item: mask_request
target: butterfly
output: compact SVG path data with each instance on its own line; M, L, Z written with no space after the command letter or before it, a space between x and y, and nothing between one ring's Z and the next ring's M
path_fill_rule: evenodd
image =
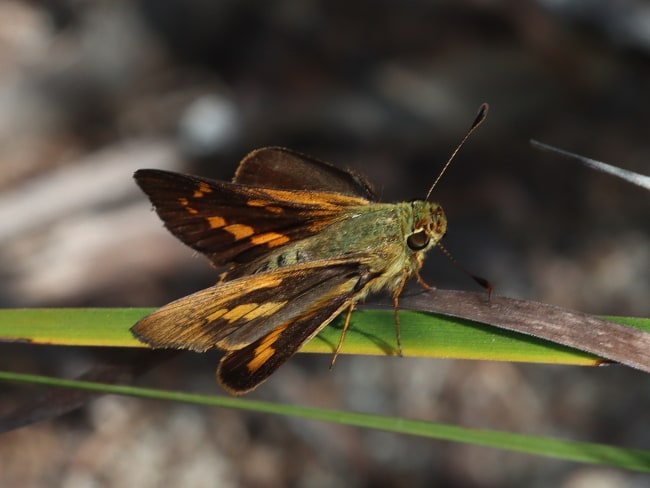
M231 394L244 394L262 383L304 344L341 313L346 312L344 326L333 360L340 350L355 305L370 293L388 289L394 301L398 349L401 355L398 307L400 293L409 278L414 277L425 287L429 288L419 275L426 252L437 245L446 232L447 222L442 206L427 200L437 179L425 199L398 203L379 203L371 186L362 176L285 148L267 147L250 152L241 162L231 183L155 169L140 169L134 175L136 182L148 196L167 229L185 244L206 256L215 266L226 269L218 284L167 304L139 321L130 329L135 337L155 348L177 348L201 352L216 348L226 351L217 368L217 381ZM484 104L471 127L444 167L443 172L464 141L486 116L488 106Z

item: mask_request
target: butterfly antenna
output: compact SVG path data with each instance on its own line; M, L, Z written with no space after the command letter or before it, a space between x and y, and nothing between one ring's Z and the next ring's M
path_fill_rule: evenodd
M486 279L471 273L464 268L447 249L438 242L435 246L440 249L447 258L459 269L464 273L471 277L474 281L486 291L488 300L489 302L492 294L493 288L492 284Z
M433 190L458 152L472 133L485 119L489 110L489 106L487 103L483 103L480 107L477 116L470 127L445 164L428 191L426 195L425 201L428 201Z

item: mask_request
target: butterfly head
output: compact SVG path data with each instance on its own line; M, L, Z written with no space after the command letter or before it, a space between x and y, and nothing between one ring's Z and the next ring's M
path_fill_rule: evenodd
M434 246L443 237L446 232L447 226L447 220L443 210L439 204L425 201L411 201L413 220L413 225L406 239L407 246L414 252L425 251Z
M440 205L429 201L429 199L434 189L460 149L473 132L486 118L489 108L488 104L484 103L480 107L477 115L470 127L445 164L429 189L423 201L412 201L413 227L411 233L407 235L406 243L408 247L415 255L420 251L426 251L437 244L446 232L447 222L445 215ZM421 252L419 255L421 260Z

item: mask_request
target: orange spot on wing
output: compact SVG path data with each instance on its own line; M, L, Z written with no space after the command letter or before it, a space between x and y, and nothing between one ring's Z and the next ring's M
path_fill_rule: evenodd
M268 205L269 201L267 200L259 200L251 199L253 200L249 200L246 202L247 206L256 207L264 207Z
M258 275L255 280L257 289L264 288L269 288L278 286L282 284L283 280L282 278L273 277L269 276Z
M220 228L226 225L226 220L223 218L219 216L211 216L206 219L210 228L215 229Z
M238 305L223 315L223 319L227 320L229 323L233 323L257 308L258 308L258 303L250 303L246 304Z
M255 349L253 359L246 364L247 368L250 373L254 373L268 361L276 352L276 350L273 346L277 340L279 335L289 326L289 322L286 322L275 329L263 338L260 343Z
M210 193L213 191L207 183L203 182L201 182L198 189L194 191L193 196L195 198L202 198L206 193Z
M257 200L253 199L255 200L250 200L246 202L247 206L254 207L262 207L266 210L273 213L279 214L284 212L283 208L277 206L269 205L270 202L266 200Z
M290 238L282 234L271 232L262 234L251 237L251 243L255 245L259 245L266 244L270 247L276 247L284 244L290 241Z
M285 305L287 304L287 300L279 302L267 302L261 305L254 310L246 314L242 319L249 320L266 316L270 316L275 313Z
M220 309L206 316L206 321L208 322L212 322L220 318L228 312L228 309L223 308L225 309Z
M188 213L193 214L197 214L199 211L189 206L189 202L188 198L180 197L179 196L178 201L185 209Z
M253 235L255 232L253 228L249 226L241 224L232 224L225 227L224 228L228 233L232 234L236 241Z
M370 202L363 198L333 193L305 191L292 191L286 190L264 189L263 191L273 199L287 201L309 205L330 208L334 207L358 205L366 205Z

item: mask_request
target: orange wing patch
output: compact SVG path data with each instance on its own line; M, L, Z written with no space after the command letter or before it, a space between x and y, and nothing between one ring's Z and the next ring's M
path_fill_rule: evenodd
M223 229L232 235L236 240L240 240L251 236L255 234L255 230L253 227L241 224L232 224L224 227Z
M284 244L290 241L290 238L282 234L272 232L266 233L251 237L250 241L254 245L260 245L265 244L269 247L276 247Z
M288 301L284 300L285 301L273 302L271 301L260 304L254 302L238 305L228 311L224 310L219 311L209 317L211 320L213 315L217 318L221 318L231 324L237 321L241 321L243 322L255 319L259 319L270 316L286 305Z
M178 201L184 209L184 210L193 215L200 213L195 208L191 207L188 199L184 197L180 197L179 196Z
M250 373L254 373L272 357L276 354L276 350L273 346L277 342L278 338L282 333L290 324L290 322L285 322L279 326L263 338L255 349L253 359L249 361L246 365L247 368Z
M252 311L259 307L259 303L247 303L245 304L237 305L222 316L222 319L226 320L228 323L232 323L236 321L241 319Z
M226 221L223 217L217 216L211 216L206 218L208 224L211 229L215 229L220 228L226 225Z
M199 182L199 188L194 191L193 196L195 198L202 198L205 194L210 193L213 191L211 187L205 182Z

